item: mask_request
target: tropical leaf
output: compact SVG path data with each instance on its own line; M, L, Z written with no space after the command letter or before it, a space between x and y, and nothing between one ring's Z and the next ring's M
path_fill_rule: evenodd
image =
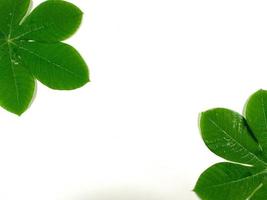
M267 155L266 151L267 145L267 107L265 103L267 104L267 91L259 90L250 97L244 109L244 117L236 112L223 108L215 108L202 113L200 117L200 129L203 140L209 149L217 155L231 162L222 163L216 164L202 173L197 182L194 190L202 200L259 200L267 199Z
M50 88L61 90L69 90L81 87L89 81L89 73L87 65L79 53L72 47L61 42L74 34L80 25L82 18L82 12L74 5L65 1L59 0L47 0L31 12L29 12L30 0L0 0L0 106L11 112L20 115L27 109L32 100L35 88L35 78Z
M196 186L194 190L202 199L211 200L244 200L251 199L263 185L264 176L266 173L266 171L258 170L256 168L244 166L238 164L228 163L218 163L211 167L203 173L200 177Z

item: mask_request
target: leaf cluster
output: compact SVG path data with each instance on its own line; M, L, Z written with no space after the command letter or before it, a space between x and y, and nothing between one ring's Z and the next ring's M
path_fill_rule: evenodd
M231 110L223 108L215 108L202 113L200 117L200 129L203 140L209 149L217 155L229 161L216 164L212 166L202 173L197 182L194 190L202 200L262 200L267 199L267 91L259 90L250 97L245 106L243 116Z
M31 12L30 10L31 0L0 0L0 106L13 113L20 115L28 108L33 98L36 87L35 78L50 88L60 90L69 90L78 88L89 82L89 74L87 65L79 53L73 47L61 42L73 35L81 24L82 14L81 10L72 4L61 0L48 0L38 6Z

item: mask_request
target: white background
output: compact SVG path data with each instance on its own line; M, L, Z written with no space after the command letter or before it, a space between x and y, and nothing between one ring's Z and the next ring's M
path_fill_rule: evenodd
M36 98L29 110L20 118L1 109L0 114L0 199L7 200L163 200L194 200L198 199L192 190L197 179L201 172L212 164L221 160L209 151L202 142L198 129L198 113L212 107L226 107L241 112L243 105L250 94L261 88L267 88L267 1L229 0L221 1L205 0L71 0L83 10L84 18L82 26L77 34L67 42L76 47L81 53L89 64L92 82L81 89L69 92L53 91L39 84ZM34 0L34 6L44 1Z

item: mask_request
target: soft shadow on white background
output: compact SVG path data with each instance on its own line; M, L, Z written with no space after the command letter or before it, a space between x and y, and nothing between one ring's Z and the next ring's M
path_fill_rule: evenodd
M51 90L39 84L36 98L31 107L20 118L0 109L0 200L78 200L143 200L198 200L191 190L201 172L211 165L221 160L209 151L203 143L198 130L198 113L212 107L226 107L241 112L244 104L251 93L261 88L267 89L267 25L267 1L231 0L217 1L209 0L76 0L69 0L81 7L84 13L83 23L76 35L66 42L72 45L84 56L90 67L92 82L79 90L65 92ZM34 7L44 0L33 0Z
M76 198L76 200L138 200L163 200L165 199L159 196L161 196L160 194L143 191L130 189L128 188L124 188L118 189L120 188L114 189L116 188L113 189L100 191L93 194L88 194L81 197Z
M176 200L178 199L173 196L167 195L167 196L163 194L159 191L133 188L126 187L122 187L120 188L116 188L104 189L86 194L81 195L74 198L67 198L67 200L167 200L165 199L172 200ZM188 196L184 196L183 200L197 200L196 196L192 196L191 198Z

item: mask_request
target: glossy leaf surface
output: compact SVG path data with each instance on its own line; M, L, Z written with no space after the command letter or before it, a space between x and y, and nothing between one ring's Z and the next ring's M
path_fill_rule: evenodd
M194 190L202 199L225 200L245 200L250 198L257 193L257 192L263 184L263 179L267 172L259 170L254 168L231 163L218 163L211 167L206 170L200 177L196 186Z
M0 105L9 111L19 115L23 113L28 107L32 100L35 88L35 78L50 88L61 90L69 90L81 87L89 81L89 73L87 65L79 53L72 47L61 42L68 38L76 32L81 23L82 17L82 13L79 8L70 3L60 0L49 0L36 7L32 12L29 12L30 0L0 0L0 94Z
M267 91L260 90L250 97L244 109L244 113L245 117L229 109L221 108L212 109L202 113L200 117L200 129L203 140L209 149L217 155L234 163L219 163L207 169L199 178L194 190L202 200L212 200L216 199L221 200L225 199L230 200L261 200L267 198L267 181L267 170L266 141L267 131L266 127L267 117L267 108L265 105L267 98Z

